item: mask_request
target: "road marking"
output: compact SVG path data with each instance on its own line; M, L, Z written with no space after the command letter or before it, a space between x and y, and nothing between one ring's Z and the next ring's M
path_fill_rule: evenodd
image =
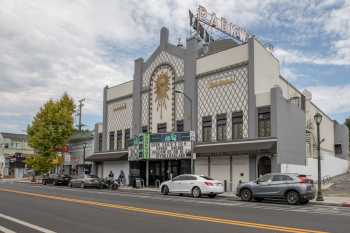
M57 233L55 232L42 227L29 223L19 219L17 219L13 217L8 216L0 213L0 218L2 218L16 223L27 227L35 230L40 232L47 233Z
M55 189L58 190L63 190L73 192L87 193L108 195L113 196L122 196L139 198L156 200L176 202L181 202L195 204L201 204L223 206L228 206L226 207L234 206L240 208L251 208L269 210L275 210L287 212L301 212L309 214L327 215L348 216L350 217L350 213L349 208L344 207L314 206L292 206L283 204L273 203L249 203L240 201L218 200L209 200L211 201L189 199L188 197L172 196L165 197L163 196L154 196L154 194L137 193L133 192L125 191L120 192L104 191L100 191L86 190L66 188L62 187L46 186L32 186L35 187L45 187L45 190ZM314 211L314 209L318 209L320 211Z
M60 196L48 195L36 193L26 192L9 189L0 188L0 191L24 195L26 196L39 197L47 199L64 201L67 202L87 205L101 207L117 209L129 211L149 214L161 216L165 216L177 218L193 220L207 222L224 224L257 229L272 230L276 232L303 233L326 233L322 231L306 229L265 224L261 224L257 223L242 221L227 219L196 215L174 212L143 208L136 207L123 205L91 201Z
M7 233L17 233L13 231L0 225L0 232Z

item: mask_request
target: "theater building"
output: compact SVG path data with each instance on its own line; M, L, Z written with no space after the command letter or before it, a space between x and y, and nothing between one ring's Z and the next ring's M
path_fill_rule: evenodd
M103 123L96 125L95 140L95 154L88 158L94 162L95 172L101 176L106 176L111 169L117 176L121 170L128 176L128 183L132 183L134 178L141 178L151 185L182 173L192 172L209 176L226 182L226 190L233 190L239 181L255 180L259 175L271 172L299 172L313 175L316 179L315 126L314 115L317 111L322 114L321 137L325 139L321 146L323 163L323 176L328 175L332 176L345 172L348 168L348 129L330 118L313 103L311 93L307 91L301 92L293 86L281 76L279 60L254 37L249 38L246 43L237 43L229 39L219 40L206 44L194 37L187 39L185 46L169 44L169 31L163 27L160 32L160 44L148 59L139 58L135 60L133 80L116 86L104 88L103 113Z

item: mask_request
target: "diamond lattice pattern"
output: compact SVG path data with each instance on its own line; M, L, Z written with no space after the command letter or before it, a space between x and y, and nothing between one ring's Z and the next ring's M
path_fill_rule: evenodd
M131 125L132 119L132 98L130 98L125 100L113 102L108 104L107 109L107 138L108 136L107 143L107 148L109 148L109 132L114 131L116 136L117 130L122 130L123 132L123 140L122 145L124 145L124 139L125 129L131 128L132 124ZM126 108L124 109L119 108L122 104L126 104ZM115 135L115 139L116 141L116 137Z
M209 75L198 80L198 141L202 141L202 116L212 116L212 141L216 141L216 114L227 113L227 138L229 141L232 137L232 113L234 112L243 111L243 136L245 139L248 135L248 85L247 66L243 66ZM213 83L219 83L218 80L230 80L224 85L216 85L215 87L209 88ZM229 83L232 79L233 83Z
M150 79L154 71L159 65L164 64L170 64L174 68L175 72L175 80L183 79L184 73L184 64L183 59L177 57L170 54L163 50L154 60L150 66L146 70L143 75L143 88L149 89ZM150 93L146 92L142 94L141 104L142 108L142 117L141 115L142 122L142 126L148 125L149 117L149 94ZM177 93L175 100L176 112L176 120L183 119L183 97ZM179 90L183 90L183 83L176 84L176 88Z
M160 65L165 63L169 64L174 68L176 76L175 79L178 80L178 79L183 77L184 75L184 64L183 59L180 58L172 55L166 52L167 51L162 51L155 59L152 63L146 70L143 75L143 88L149 88L149 84L152 74L156 67Z
M175 96L175 120L183 120L184 118L184 96L181 94L176 93ZM181 83L176 84L175 89L177 90L184 91L184 84L183 82Z

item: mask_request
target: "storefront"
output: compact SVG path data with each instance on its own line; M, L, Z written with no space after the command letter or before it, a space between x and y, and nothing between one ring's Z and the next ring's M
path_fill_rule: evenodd
M175 132L173 133L163 133L153 134L147 133L141 134L133 138L129 144L128 159L130 163L130 174L131 184L134 184L134 180L137 178L141 178L147 186L157 186L162 182L171 179L171 178L181 174L187 174L191 173L192 155L192 149L191 132Z

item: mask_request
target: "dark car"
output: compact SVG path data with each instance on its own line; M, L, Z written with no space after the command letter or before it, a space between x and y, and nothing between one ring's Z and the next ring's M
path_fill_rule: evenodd
M290 204L306 204L315 197L315 189L312 178L311 179L305 175L294 174L290 173L275 173L271 174L267 174L262 176L255 181L244 183L242 183L237 186L236 195L244 201L249 201L253 200L260 201L264 199L282 199L286 200Z
M47 174L49 175L44 175L42 179L42 184L44 185L48 184L59 185L68 185L69 181L70 183L71 177L69 175L61 174Z

